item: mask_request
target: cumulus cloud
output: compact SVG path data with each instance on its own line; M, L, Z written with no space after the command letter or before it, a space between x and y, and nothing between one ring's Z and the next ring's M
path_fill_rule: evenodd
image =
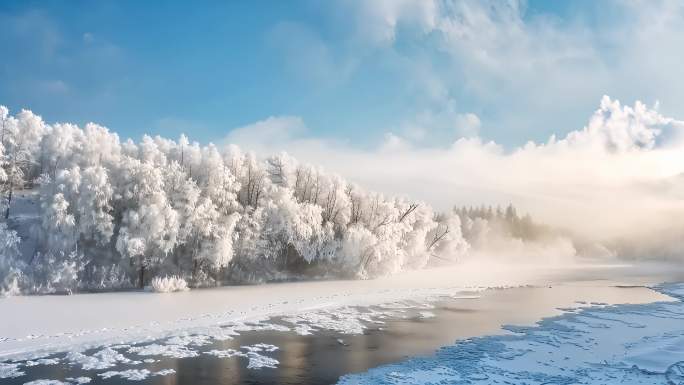
M391 58L396 75L415 96L398 124L389 126L385 141L370 151L326 140L298 138L279 147L305 160L321 164L373 188L388 192L401 192L445 208L453 204L505 204L512 201L543 220L589 237L662 240L665 233L672 240L684 229L682 159L682 123L667 116L684 116L679 100L684 99L684 78L678 75L684 59L679 48L684 45L684 4L676 1L611 1L567 7L559 12L529 8L524 1L470 1L430 0L374 2L340 0L334 12L352 17L354 27L347 30L350 41L364 47L365 61ZM660 106L647 107L643 102L626 107L605 96L593 116L590 112L604 93L626 100L662 101ZM363 62L354 68L363 71Z
M546 222L564 228L591 239L611 239L655 232L683 225L684 203L684 178L682 173L684 165L684 122L664 116L655 109L638 102L631 106L623 106L618 101L605 97L584 127L559 138L554 136L541 143L531 141L522 146L509 150L494 142L475 137L457 139L447 146L431 146L417 145L409 138L390 133L376 149L361 150L342 143L308 137L301 120L290 118L272 118L258 123L252 128L242 128L227 139L250 148L256 146L261 153L271 153L285 150L304 161L322 165L327 169L375 189L392 194L400 193L429 202L443 209L456 205L505 204L511 202ZM292 136L284 122L295 122L300 136Z
M684 116L679 100L684 99L684 80L678 74L684 60L680 48L684 43L684 3L676 1L610 1L549 7L561 9L557 11L529 7L525 1L511 0L460 1L440 0L362 1L340 0L332 12L346 17L339 28L347 31L347 38L358 46L372 47L377 51L365 55L366 66L390 57L395 64L390 70L415 93L417 109L439 109L449 98L455 101L458 114L475 113L479 117L483 134L505 143L520 144L520 139L533 138L539 141L555 132L566 133L580 126L585 113L601 95L608 94L626 100L662 101L662 109L669 114ZM357 71L364 71L362 63L355 67Z

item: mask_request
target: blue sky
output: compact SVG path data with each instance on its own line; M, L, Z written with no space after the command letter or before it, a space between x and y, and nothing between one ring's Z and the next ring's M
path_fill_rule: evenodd
M604 93L631 104L637 98L650 105L659 100L663 112L684 117L684 84L681 79L684 12L679 2L503 1L456 2L431 0L254 2L60 1L4 1L0 5L0 101L14 111L25 107L42 115L47 121L98 122L126 137L138 138L146 132L176 138L182 131L200 142L220 141L233 129L272 117L299 117L307 130L299 135L336 140L361 148L378 145L390 132L420 146L443 146L462 136L478 136L510 146L583 127Z

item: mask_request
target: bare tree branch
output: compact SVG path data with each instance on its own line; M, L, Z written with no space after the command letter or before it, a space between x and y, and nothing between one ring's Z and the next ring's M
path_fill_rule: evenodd
M448 225L447 225L442 233L436 232L432 240L427 249L428 251L430 250L448 234L450 230L449 229Z
M405 209L404 214L401 214L398 220L398 222L402 222L407 216L417 209L418 205L417 203L412 203L414 204L410 204L406 211Z

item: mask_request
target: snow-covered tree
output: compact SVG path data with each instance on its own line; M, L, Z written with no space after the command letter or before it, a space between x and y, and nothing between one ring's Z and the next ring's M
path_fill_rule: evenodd
M0 222L0 296L4 296L20 294L21 290L21 281L24 275L25 265L21 259L19 248L19 244L21 240L16 231L8 229L6 223Z
M44 243L45 251L51 253L70 252L75 250L76 234L76 229L75 218L69 211L69 203L65 197L63 192L58 192L42 202L42 227L44 231L44 236L42 240Z
M24 258L12 258L16 272L35 284L24 286L29 291L51 292L87 288L126 287L135 282L142 287L155 276L176 276L196 286L235 281L259 281L277 278L324 276L373 277L426 266L434 261L455 261L469 246L466 240L497 221L512 223L514 234L534 232L534 224L511 209L496 215L491 208L437 215L428 204L371 192L313 165L302 163L283 152L265 159L234 146L199 145L183 135L176 141L156 136L144 136L140 141L122 140L106 128L90 122L84 128L69 123L45 124L39 116L25 110L12 117L6 108L0 107L0 182L6 209L12 206L13 191L38 183L40 212L35 250ZM0 239L14 240L7 224L0 221ZM0 267L0 279L10 275L7 260ZM7 255L15 255L16 243L8 241Z
M77 231L79 235L85 239L94 241L101 245L108 244L113 234L114 226L111 202L113 198L113 189L109 181L107 170L101 166L92 166L87 168L82 172L78 195L75 200L75 206L78 207L77 222Z
M27 110L22 110L15 118L7 116L7 109L3 108L0 112L0 117L2 125L0 133L4 157L3 164L5 177L2 186L5 197L5 220L9 217L14 191L20 189L34 176L34 169L40 141L45 131L45 125L40 117Z
M143 287L145 280L145 271L163 262L176 245L179 227L178 214L171 205L164 190L164 181L163 170L153 164L154 160L161 161L161 156L148 140L147 150L142 150L147 161L129 160L128 166L131 173L122 195L129 203L122 214L121 226L116 244L116 248L122 256L137 260L139 276L139 285Z

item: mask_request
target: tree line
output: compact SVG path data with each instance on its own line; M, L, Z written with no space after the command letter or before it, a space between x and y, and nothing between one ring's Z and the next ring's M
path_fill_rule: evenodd
M233 146L200 145L183 135L177 140L146 136L140 141L122 140L107 128L91 123L81 127L66 123L48 124L26 109L12 116L5 107L0 107L0 183L3 215L0 224L0 285L4 291L41 292L110 289L147 285L154 276L178 275L194 286L285 279L332 277L368 278L426 266L432 259L455 260L470 247L462 233L461 217L455 212L437 213L427 204L370 191L317 167L301 163L284 153L262 158ZM36 215L26 215L24 205L37 204ZM17 191L29 198L17 202Z

